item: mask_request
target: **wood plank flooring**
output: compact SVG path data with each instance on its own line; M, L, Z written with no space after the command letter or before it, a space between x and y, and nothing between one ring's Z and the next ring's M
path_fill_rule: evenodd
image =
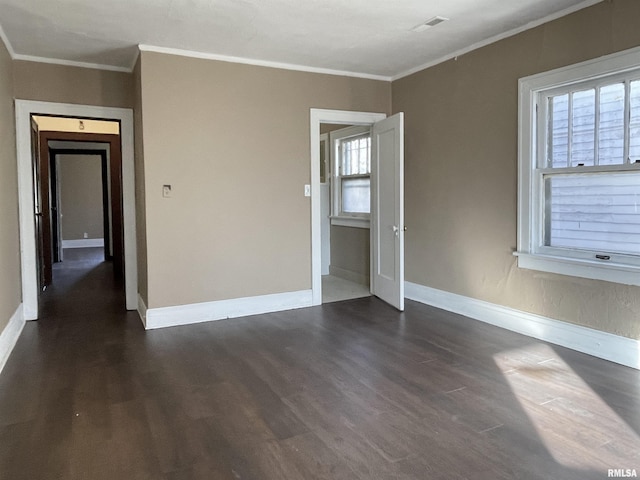
M145 332L136 313L123 311L123 295L97 250L67 250L64 268L56 267L53 287L44 294L42 319L27 324L0 378L0 479L149 479L172 480L201 479L385 479L605 479L609 469L640 469L640 372L409 301L403 314L372 297L298 310Z

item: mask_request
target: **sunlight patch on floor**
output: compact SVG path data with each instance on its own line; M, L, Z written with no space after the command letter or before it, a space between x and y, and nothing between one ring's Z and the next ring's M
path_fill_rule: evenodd
M549 452L558 463L567 467L581 469L595 469L606 473L610 469L622 468L629 469L640 467L640 437L583 379L546 344L534 344L526 347L494 354L494 360L508 381L512 390ZM600 460L605 452L619 459L615 465L605 464ZM562 434L563 431L575 431L577 440L571 440Z

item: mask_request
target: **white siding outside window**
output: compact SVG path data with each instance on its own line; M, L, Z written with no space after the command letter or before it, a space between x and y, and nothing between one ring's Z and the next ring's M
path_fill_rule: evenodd
M518 263L521 267L630 284L640 285L640 50L637 49L520 80L519 197Z

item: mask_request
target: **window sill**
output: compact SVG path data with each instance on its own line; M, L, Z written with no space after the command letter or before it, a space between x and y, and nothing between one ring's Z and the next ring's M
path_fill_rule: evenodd
M335 216L331 216L330 219L331 225L337 226L341 226L370 229L370 219L367 217L355 217Z
M591 260L557 256L534 254L523 252L514 252L514 256L518 257L518 267L526 269L541 271L571 276L611 282L623 284L640 286L640 267L616 263L607 263Z

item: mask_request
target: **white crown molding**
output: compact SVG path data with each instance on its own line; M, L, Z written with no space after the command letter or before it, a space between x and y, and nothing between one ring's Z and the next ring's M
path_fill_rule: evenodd
M129 71L132 73L135 69L137 63L140 57L141 51L139 47L139 45L135 52Z
M391 81L395 81L447 61L494 43L534 28L557 19L571 14L594 5L601 2L603 0L586 0L573 6L524 25L500 34L493 36L464 48L443 56L437 59L415 67L395 75L390 78Z
M0 26L0 38L4 44L9 54L11 59L15 59L15 52L8 38L1 25Z
M502 328L557 345L640 370L640 341L518 310L417 284L406 281L405 286L405 294L406 298L462 315Z
M312 290L297 291L217 301L148 309L144 306L144 302L139 297L139 312L146 330L191 324L281 311L312 306Z
M0 332L0 371L1 373L24 327L25 323L23 312L23 305L20 304L2 332Z
M370 74L321 68L278 62L215 54L194 51L140 44L139 49L144 52L152 52L194 58L220 61L230 63L244 64L272 68L312 73L351 77L358 78L390 82L393 77L387 76Z
M29 55L15 54L12 58L16 60L58 65L92 69L125 73L130 73L133 71L127 67L121 67L109 65L90 63L51 58L34 56Z
M140 51L144 51L211 60L304 72L359 78L389 82L395 81L462 55L509 37L591 6L601 2L603 0L585 0L585 1L556 13L511 30L491 37L487 39L441 57L437 59L412 68L395 75L389 76L314 67L309 66L262 60L202 52L143 44L138 45L138 50L134 56L130 67L124 67L59 59L19 54L16 54L4 31L0 25L0 36L13 60L17 60L110 71L132 73L137 62Z

